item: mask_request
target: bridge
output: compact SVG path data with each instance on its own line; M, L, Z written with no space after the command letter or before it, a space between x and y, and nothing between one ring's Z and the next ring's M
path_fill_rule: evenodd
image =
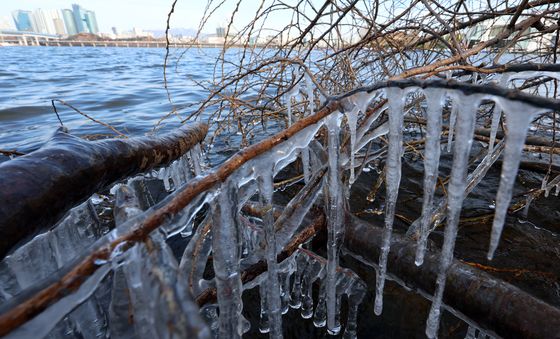
M4 30L0 30L0 44L28 46L33 45L37 46L48 42L54 40L59 40L60 36L56 35L46 34L31 32L24 31Z
M140 40L71 40L57 35L53 35L29 32L6 30L0 30L0 46L45 46L68 47L143 47L162 48L166 47L166 42L159 40L146 41ZM171 42L168 47L175 48L182 48L194 46L201 47L220 47L222 44L214 44L191 42Z
M30 32L7 30L0 30L0 46L44 46L67 47L137 47L166 48L166 42L162 40L73 40L61 36ZM205 47L222 47L223 43L212 43L196 41L181 42L173 41L169 45L170 48ZM267 44L255 44L255 46L263 47L267 47ZM236 44L235 47L244 47L240 44Z

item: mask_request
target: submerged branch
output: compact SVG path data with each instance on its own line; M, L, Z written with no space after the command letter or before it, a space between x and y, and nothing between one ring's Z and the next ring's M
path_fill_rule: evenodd
M204 139L207 129L206 125L199 123L187 125L176 131L157 137L143 137L127 139L112 139L89 142L69 134L60 128L51 139L39 150L0 165L0 210L0 257L4 257L18 243L53 225L67 210L76 205L97 191L116 181L169 163L182 155Z
M473 320L505 338L557 338L560 331L560 310L534 297L518 288L460 261L455 259L448 270L447 277L447 284L443 300L448 305ZM422 267L415 264L415 257L416 247L413 242L394 233L388 260L389 272L400 278L407 286L419 289L429 294L433 294L436 278L438 274L440 263L440 253L435 251L427 251ZM353 217L347 228L345 240L345 245L348 250L366 262L376 263L379 255L383 229Z

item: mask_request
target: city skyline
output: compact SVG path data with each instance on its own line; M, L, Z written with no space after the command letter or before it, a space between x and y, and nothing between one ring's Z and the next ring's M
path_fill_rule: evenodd
M114 26L120 31L133 30L134 28L146 30L162 30L166 28L168 14L171 7L172 1L160 2L161 1L143 0L136 1L128 0L113 1L107 0L89 1L55 0L27 0L17 3L0 3L0 28L5 25L6 17L11 17L13 11L20 10L33 12L38 9L47 10L58 10L69 9L75 3L96 13L99 33L111 33ZM197 27L204 13L206 2L202 1L178 1L171 22L171 27L192 29ZM215 28L224 25L229 19L234 8L230 5L219 8L207 22L204 33L215 33ZM256 12L258 3L242 3L242 7L236 15L236 24L240 26L246 24ZM280 27L281 17L273 19L270 23L271 28Z
M74 35L80 33L89 33L98 34L99 30L95 12L86 9L77 4L72 4L72 9L36 9L32 11L19 9L12 12L12 19L16 30L32 32L51 35ZM9 26L3 29L9 29Z

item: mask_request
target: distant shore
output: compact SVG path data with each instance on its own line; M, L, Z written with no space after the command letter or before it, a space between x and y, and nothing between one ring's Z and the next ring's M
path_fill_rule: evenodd
M0 47L22 47L31 46L54 47L111 47L134 48L165 48L167 45L165 41L117 41L113 40L101 41L87 41L65 40L52 40L50 41L42 41L25 44L5 42L0 42ZM187 47L208 48L224 47L222 43L204 43L182 42L172 42L168 44L170 48L183 48ZM265 44L251 44L250 47L265 48L273 48L277 45ZM228 47L246 47L245 45L241 44L228 45Z

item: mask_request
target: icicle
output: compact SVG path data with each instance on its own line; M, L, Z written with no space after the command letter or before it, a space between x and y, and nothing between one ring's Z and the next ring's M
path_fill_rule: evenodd
M304 177L305 182L308 183L311 178L312 174L312 169L310 165L310 160L309 147L304 147L301 152ZM314 112L314 106L315 102L314 101L313 84L311 78L308 73L305 73L306 90L308 99L309 115L312 115Z
M203 279L203 274L206 267L207 261L211 251L212 235L210 224L208 220L204 220L198 227L195 234L189 242L183 254L179 267L179 269L186 279L192 295L198 295L207 287L207 281Z
M488 154L490 154L494 147L497 131L501 115L502 115L502 108L497 105L495 105L493 112L491 124L490 138L488 146ZM507 74L503 74L500 80L500 86L506 87L509 80L510 74L506 73Z
M184 236L189 236L192 234L193 220L197 214L206 204L214 199L213 193L209 192L203 192L197 196L182 210L176 215L168 220L162 225L161 229L164 233L166 238L169 238L180 233ZM174 196L168 196L165 201L169 201Z
M498 245L504 224L508 207L511 199L513 187L518 170L520 160L528 128L531 121L536 112L535 108L527 104L519 102L513 102L506 99L500 99L499 102L506 114L508 130L506 138L506 143L504 151L504 158L502 166L500 182L496 198L496 205L489 250L488 253L488 260L491 260Z
M295 84L292 89L285 94L286 100L288 120L288 127L292 125L292 119L293 121L292 112L291 99L299 94L299 84Z
M202 152L200 144L196 144L190 152L191 160L192 163L195 176L198 176L202 174L202 168L201 164L202 160L201 161Z
M290 307L295 309L299 309L302 305L302 291L301 282L302 276L306 269L308 264L306 257L302 255L297 255L296 260L297 268L295 274L290 299Z
M425 93L427 104L427 108L426 112L427 118L427 130L424 159L424 189L422 212L422 221L420 233L417 244L415 263L418 266L422 265L428 236L432 218L433 203L434 195L438 173L440 153L440 140L442 124L441 112L444 96L444 91L437 89L426 89Z
M385 104L372 114L366 117L364 121L360 125L357 131L356 136L356 140L360 140L364 137L365 133L369 131L372 124L380 116L382 112L386 110L387 105ZM355 97L355 101L361 112L365 115L370 102L378 95L376 92L366 93L368 92L362 92L362 95ZM360 149L358 147L356 150Z
M436 292L434 296L426 327L426 334L428 338L435 338L438 332L442 298L445 286L447 270L453 259L453 253L461 209L465 194L469 155L472 143L472 138L474 130L476 112L478 108L479 98L475 96L460 96L458 102L462 110L458 113L457 128L457 141L454 145L454 154L451 174L451 178L448 189L447 224L444 233L444 242L440 262L440 266L436 282L437 283Z
M453 138L455 127L456 119L459 108L458 104L456 102L452 102L452 106L451 111L449 122L449 130L448 137L447 152L450 152L451 150Z
M383 301L383 290L384 288L387 260L390 248L391 236L398 192L401 176L401 159L403 150L402 146L403 118L405 91L395 88L387 88L386 93L390 108L389 115L389 140L388 153L386 161L386 194L385 225L382 242L381 253L379 261L379 267L376 278L376 294L374 311L376 315L380 315L382 311Z
M290 306L289 307L290 299L290 283L291 273L289 272L284 272L279 275L279 279L281 284L281 291L280 295L281 299L281 312L284 316L289 310Z
M259 168L264 171L258 179L258 182L260 194L261 204L266 212L263 218L263 225L265 236L267 269L266 292L266 304L270 327L270 338L282 338L282 316L280 288L277 259L276 242L273 212L273 182L272 169L269 162L266 166Z
M342 328L340 322L340 315L342 295L346 293L348 289L352 282L351 276L342 272L338 274L336 288L336 303L335 316L334 327L327 327L327 333L331 335L338 335Z
M162 180L164 184L164 187L167 192L170 192L171 190L170 175L170 167L166 167L159 170L158 178Z
M243 326L241 314L242 306L241 294L242 290L241 278L239 273L240 267L239 239L238 223L237 188L234 182L228 180L222 184L221 191L216 201L212 204L213 226L213 263L215 275L219 308L220 312L219 321L219 338L240 338L243 333Z
M311 78L307 72L305 74L306 90L309 103L309 115L312 115L314 112L314 103L313 84Z
M389 131L389 125L387 122L382 124L373 130L368 133L357 143L356 150L357 151L364 147L366 145L371 141L380 137L381 136L386 135Z
M310 180L312 175L312 171L310 163L310 158L309 149L310 148L306 147L305 148L301 150L302 163L305 183L308 183Z
M262 333L270 333L270 320L268 314L267 298L268 296L267 288L266 284L262 283L259 285L260 299L261 304L260 307L260 312L259 331Z
M329 166L328 181L328 189L329 193L328 200L328 227L327 255L328 259L327 264L326 291L327 323L327 327L331 329L335 328L336 296L336 269L338 266L338 260L340 240L343 229L342 215L343 211L342 188L340 184L339 171L339 136L340 114L337 112L330 114L326 121L326 125L328 130L328 162Z
M321 285L320 289L318 302L314 313L313 322L315 326L319 328L325 326L327 322L327 318L326 291L327 287L324 281Z
M114 269L113 282L111 294L111 302L109 308L109 315L110 333L112 337L127 338L132 338L136 336L134 327L130 326L129 320L131 307L130 293L126 277L126 271L122 264L116 261L112 263ZM139 215L142 211L139 206L139 200L133 189L128 185L119 185L114 193L115 195L114 217L116 229L122 229L127 221Z
M350 157L350 173L349 184L352 185L355 180L355 172L354 157L356 141L356 129L358 114L358 106L356 106L349 112L345 112L345 113L350 134L350 149L349 153Z
M289 128L292 124L292 115L291 102L291 98L289 95L287 98L287 110L288 122L288 126Z
M357 324L358 308L361 303L364 296L366 292L366 289L361 282L355 281L352 287L351 292L348 297L348 312L346 324L343 336L341 337L344 339L353 339L357 338Z
M313 300L312 295L313 287L313 283L324 275L324 270L323 266L319 263L314 261L310 261L303 275L302 286L302 298L301 317L304 319L310 319L313 315Z

